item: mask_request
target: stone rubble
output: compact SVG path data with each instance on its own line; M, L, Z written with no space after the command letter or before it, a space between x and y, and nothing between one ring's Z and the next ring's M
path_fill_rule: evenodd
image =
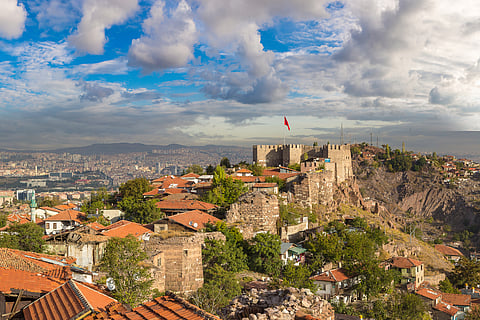
M278 320L309 319L330 320L334 320L334 311L329 302L314 294L308 289L298 289L290 287L290 288L272 290L252 288L250 291L236 298L226 307L221 310L222 319L237 320Z

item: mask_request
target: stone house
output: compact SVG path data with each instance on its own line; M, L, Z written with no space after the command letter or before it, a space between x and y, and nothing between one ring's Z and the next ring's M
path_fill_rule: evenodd
M415 259L402 257L393 257L389 262L389 266L400 271L402 277L401 284L413 284L415 289L416 289L423 283L424 279L424 266L423 262Z
M278 194L278 187L277 183L254 183L251 190L254 191L263 191L272 194Z

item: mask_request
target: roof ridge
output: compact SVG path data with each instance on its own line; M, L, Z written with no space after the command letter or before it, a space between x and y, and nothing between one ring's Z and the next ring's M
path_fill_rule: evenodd
M167 291L166 290L165 295L170 297L180 303L186 308L190 310L196 314L210 320L219 320L219 318L212 314L202 309L197 306L178 296L172 292L171 291Z
M89 308L92 310L93 310L93 308L77 286L75 282L76 281L70 280L66 283L68 283L76 295L77 296L84 306L84 307Z

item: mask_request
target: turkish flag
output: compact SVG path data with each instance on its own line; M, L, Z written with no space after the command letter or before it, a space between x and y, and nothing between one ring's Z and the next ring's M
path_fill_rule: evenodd
M284 115L284 126L285 124L290 132L290 127L286 117Z

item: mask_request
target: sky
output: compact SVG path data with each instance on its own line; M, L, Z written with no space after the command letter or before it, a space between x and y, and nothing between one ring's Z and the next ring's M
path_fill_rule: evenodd
M95 143L138 142L147 144L224 145L239 145L295 143L340 143L343 126L343 142L364 142L401 148L403 141L409 151L480 155L480 3L476 0L347 0L343 1L303 0L0 0L0 147L14 149L42 149L89 145ZM284 116L288 120L291 130L284 125Z

